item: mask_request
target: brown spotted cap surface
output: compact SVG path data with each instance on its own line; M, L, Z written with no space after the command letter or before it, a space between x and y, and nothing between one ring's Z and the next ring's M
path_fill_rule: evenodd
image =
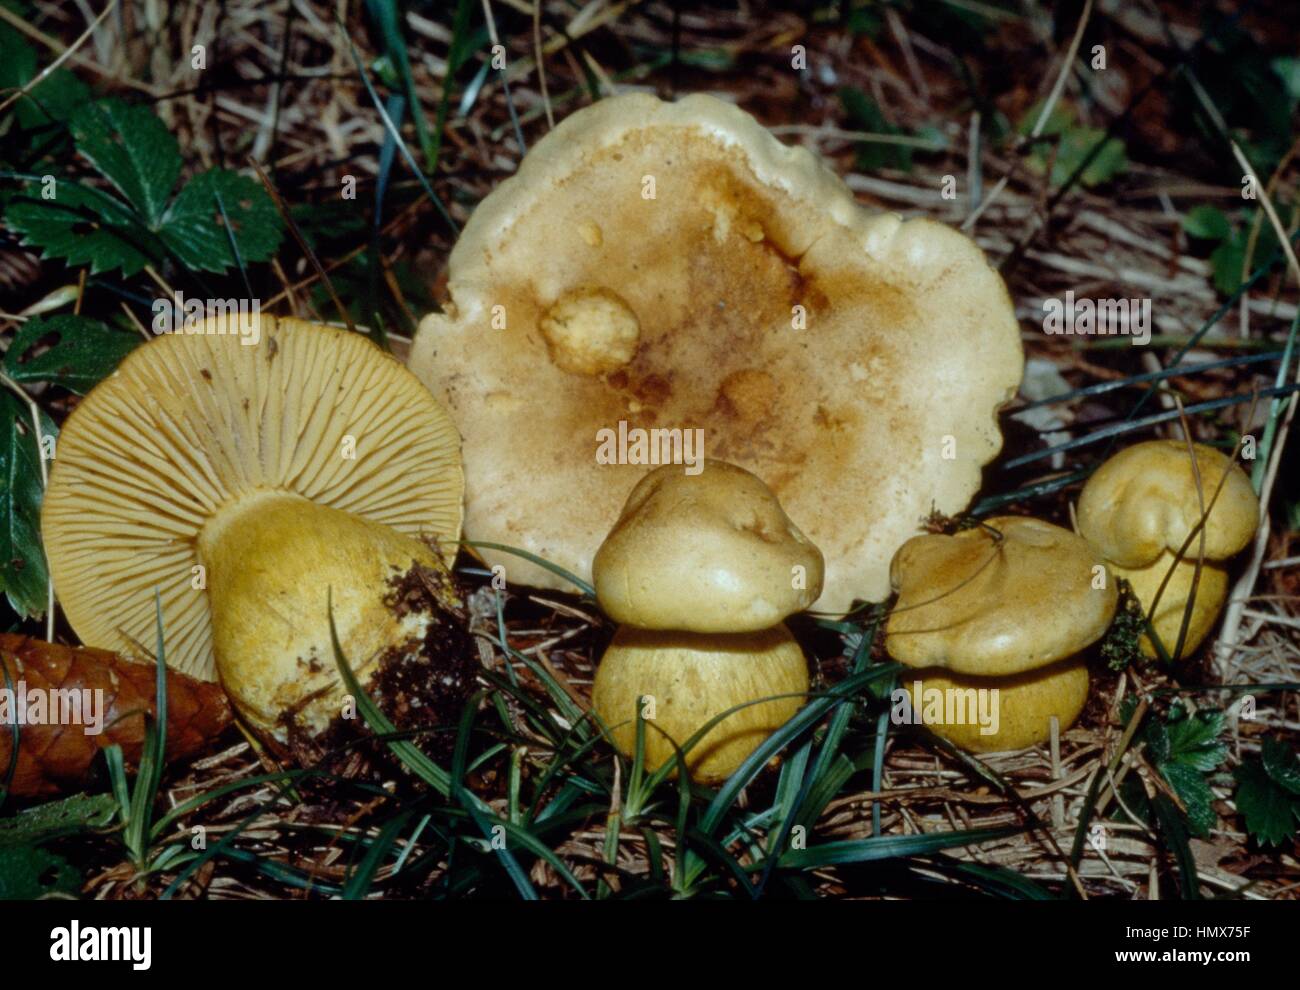
M426 317L415 340L409 366L446 405L465 437L466 537L524 548L587 579L597 550L632 487L654 463L598 464L599 430L702 430L706 456L738 464L762 478L826 559L825 589L814 608L843 612L854 597L878 601L889 594L888 561L934 509L950 514L964 509L1001 442L995 411L1019 386L1024 356L1006 287L974 243L948 226L862 210L842 181L805 149L784 146L749 115L718 99L696 94L673 104L634 93L599 102L568 117L532 149L516 172L479 205L450 257L444 312ZM510 579L545 587L566 586L556 575L506 552L487 550L488 562L505 566Z

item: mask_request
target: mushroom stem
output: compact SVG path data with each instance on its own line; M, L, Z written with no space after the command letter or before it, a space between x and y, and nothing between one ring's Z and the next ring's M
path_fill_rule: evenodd
M616 748L629 757L634 755L638 706L648 722L645 737L646 766L654 769L674 759L673 741L680 747L713 717L742 704L712 729L684 756L692 779L707 784L723 781L767 738L799 710L809 687L807 665L800 647L783 624L772 628L749 633L705 634L620 627L601 661L593 687L592 706L609 729Z
M364 685L389 648L417 648L434 617L427 610L398 617L386 602L390 581L418 563L443 570L439 557L425 544L383 525L282 490L254 490L230 501L211 517L197 537L197 557L205 569L212 610L213 648L218 674L237 709L254 727L283 739L282 714L288 712L310 733L318 732L343 711L345 691L336 670L330 634L330 602L343 653Z

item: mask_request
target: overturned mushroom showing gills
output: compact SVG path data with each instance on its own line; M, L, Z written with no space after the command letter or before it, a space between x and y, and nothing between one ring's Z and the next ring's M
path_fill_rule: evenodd
M586 577L609 520L646 466L704 454L736 463L763 478L825 556L827 582L816 609L843 612L854 598L886 598L890 556L935 509L952 515L965 507L1001 443L995 410L1016 391L1024 364L1017 323L1003 283L970 239L938 223L867 213L837 177L806 149L785 147L743 110L700 94L672 103L632 93L602 101L569 117L532 148L517 171L479 205L449 259L446 310L423 320L409 364L447 406L466 438L468 537L520 547ZM484 551L519 583L559 588L558 577L509 553Z
M329 595L343 651L364 683L387 652L416 649L437 617L430 612L399 615L386 601L390 582L417 564L444 572L459 539L463 484L457 432L442 408L407 370L360 335L297 320L261 317L257 335L240 335L226 322L208 322L198 332L164 336L134 352L74 410L64 426L41 520L54 585L72 626L88 645L138 654L155 641L154 588L161 592L167 665L203 679L219 678L242 716L256 728L283 740L286 718L315 733L339 713L343 692L329 635Z
M1115 575L1128 580L1167 653L1173 655L1191 601L1187 632L1178 660L1194 652L1212 628L1225 601L1228 587L1227 560L1245 548L1254 536L1261 508L1245 471L1218 450L1201 444L1192 445L1194 458L1183 441L1157 440L1136 444L1111 457L1089 478L1080 496L1077 513L1079 532L1107 562ZM1145 655L1154 658L1159 654L1148 634L1139 643ZM1198 559L1202 565L1193 601L1192 586ZM1205 516L1203 532L1197 529Z
M929 725L935 732L968 749L987 751L1022 748L1047 740L1053 715L1065 730L1084 708L1089 674L1077 655L1103 635L1114 615L1118 595L1113 581L1087 543L1070 531L1043 521L1024 517L993 517L981 526L953 534L916 536L901 547L893 563L893 582L900 595L886 623L885 648L894 659L922 670L918 678L901 677L914 705L924 709L924 696L917 698L912 681L944 691L997 690L997 731L981 732L967 711L959 721Z
M610 616L625 623L603 656L593 685L593 708L624 755L634 755L637 712L646 717L645 750L648 765L653 769L673 759L676 750L711 720L737 706L684 755L691 777L705 784L726 779L772 733L800 709L809 685L806 660L782 621L817 597L823 578L821 553L799 532L762 480L734 465L708 459L698 474L687 474L681 466L664 466L648 474L632 491L620 517L596 555L594 577L598 600Z

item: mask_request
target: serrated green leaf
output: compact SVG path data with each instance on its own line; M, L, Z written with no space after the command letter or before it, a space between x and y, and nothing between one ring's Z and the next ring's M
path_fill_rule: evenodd
M1262 743L1262 764L1269 777L1276 783L1293 794L1300 795L1300 762L1295 751L1283 743L1267 737Z
M268 260L279 247L282 233L281 222L274 203L261 185L250 178L231 171L216 169L198 175L187 184L167 211L161 227L161 236L175 255L190 268L221 273L238 264L231 247L231 236L223 224L221 207L229 219L240 257L244 262Z
M33 900L55 894L77 894L82 881L81 873L64 858L40 847L24 846L0 846L0 900Z
M1234 775L1238 783L1235 800L1238 811L1243 815L1248 832L1262 844L1279 845L1289 840L1297 830L1297 821L1300 817L1300 800L1271 778L1260 759L1251 759L1234 769Z
M1162 763L1169 758L1171 747L1167 728L1164 722L1153 718L1148 723L1144 732L1151 761L1156 764Z
M1124 778L1120 785L1120 795L1122 799L1122 807L1118 801L1111 817L1116 820L1128 820L1129 812L1138 817L1141 822L1150 823L1152 812L1151 804L1142 781L1137 775L1130 774Z
M102 828L110 823L117 810L116 800L110 793L96 795L80 794L47 803L24 811L10 818L0 821L0 846L31 844L90 829Z
M22 236L22 244L41 248L45 257L62 259L72 266L89 265L94 275L120 268L126 276L134 275L158 258L156 240L120 202L105 193L69 180L60 180L54 188L54 199L41 199L38 193L26 193L11 201L5 213L6 226Z
M1201 838L1206 838L1217 822L1217 817L1212 807L1213 794L1201 773L1191 766L1173 762L1162 764L1158 769L1178 795L1186 810L1191 832Z
M159 118L147 107L129 105L117 100L109 99L86 105L73 116L70 126L77 149L85 157L116 187L151 229L158 230L179 175L182 161L176 141Z
M1231 235L1231 225L1225 213L1215 207L1203 204L1195 207L1187 213L1183 221L1183 229L1190 236L1205 240L1221 241Z
M1201 772L1207 772L1219 766L1227 758L1227 747L1217 739L1224 727L1224 713L1214 710L1205 710L1193 716L1166 723L1169 743L1169 755L1167 761L1183 765Z
M109 374L125 356L142 341L137 335L111 328L99 320L68 314L28 320L17 333L3 359L4 371L17 382L38 381L51 382L83 394Z
M0 583L12 607L23 617L43 616L47 601L47 569L39 533L39 514L43 494L39 454L30 407L7 390L0 390ZM57 427L41 412L41 428L44 436L57 437Z
M65 124L90 98L90 89L68 70L59 68L42 80L17 103L17 111L20 124L25 128L35 128L54 123Z

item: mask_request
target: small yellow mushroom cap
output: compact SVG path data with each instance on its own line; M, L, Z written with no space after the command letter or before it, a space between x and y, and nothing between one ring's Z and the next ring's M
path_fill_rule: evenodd
M762 631L721 636L620 627L600 664L593 687L592 704L619 751L628 757L635 755L637 705L646 714L645 761L652 770L675 758L670 738L680 746L711 719L736 705L773 698L738 710L717 724L685 756L691 778L704 784L726 780L763 741L797 712L806 699L774 695L804 695L810 687L806 662L797 643L783 625Z
M1111 574L1128 580L1137 599L1148 614L1165 577L1172 565L1173 573L1160 596L1152 622L1156 633L1172 659L1182 659L1193 653L1213 627L1226 599L1228 591L1228 573L1223 567L1210 561L1203 562L1184 645L1178 656L1173 656L1187 604L1190 597L1196 566L1196 559L1176 558L1172 552L1166 550L1154 563L1138 568L1125 568L1111 564ZM1142 635L1139 647L1147 657L1156 658L1158 654L1148 635Z
M900 675L916 718L940 736L967 751L979 753L1019 750L1049 741L1051 718L1056 717L1062 732L1074 724L1086 703L1090 680L1085 662L1075 659L1006 678L970 677L932 668L919 671L914 676ZM981 712L987 717L981 724Z
M1168 550L1178 554L1214 497L1224 475L1228 476L1208 515L1205 528L1205 558L1222 561L1241 551L1253 539L1259 516L1259 501L1244 471L1229 458L1214 448L1194 443L1195 463L1183 441L1157 440L1136 444L1109 458L1084 485L1077 507L1078 531L1106 561L1128 568L1146 567ZM1199 554L1199 533L1186 551Z
M644 628L710 632L746 632L765 629L808 607L822 593L823 555L790 520L768 486L751 472L721 461L706 460L700 473L691 475L683 465L666 465L649 473L633 489L616 524L594 557L593 582L601 607L614 620Z
M1115 584L1084 540L1065 529L1037 519L1007 516L990 518L984 526L948 535L922 535L902 545L892 563L892 579L899 596L887 622L885 645L890 655L907 666L944 668L961 674L989 676L1017 674L1039 668L1076 654L1105 634L1118 603Z

